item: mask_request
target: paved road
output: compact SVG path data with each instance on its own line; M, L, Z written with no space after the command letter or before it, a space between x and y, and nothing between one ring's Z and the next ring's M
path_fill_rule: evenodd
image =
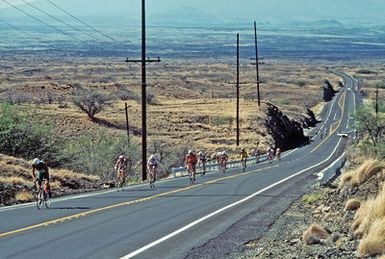
M212 173L198 179L198 183L190 187L186 178L175 179L157 183L157 188L151 191L146 184L130 187L119 193L111 191L84 195L79 197L70 197L55 201L49 210L37 211L33 205L0 209L0 258L118 258L123 257L152 258L219 257L218 251L228 251L237 242L227 231L238 222L245 222L247 214L261 218L258 228L266 229L273 214L280 205L279 200L289 202L297 197L287 190L299 190L306 181L313 180L313 173L329 165L343 150L346 140L337 136L337 132L344 131L348 127L349 115L353 112L356 101L355 89L356 81L345 74L341 74L346 83L346 87L340 91L329 105L327 117L318 127L328 130L329 135L321 140L316 135L312 143L297 149L285 153L281 161L276 161L272 164L265 162L250 167L243 173L239 169L229 170L224 174ZM240 234L249 232L247 226ZM214 242L220 237L225 241Z

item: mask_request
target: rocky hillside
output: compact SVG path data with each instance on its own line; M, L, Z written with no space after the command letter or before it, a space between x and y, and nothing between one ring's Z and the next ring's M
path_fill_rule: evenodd
M352 164L345 165L344 173L328 188L322 188L318 184L312 187L308 194L292 204L290 208L276 221L265 236L260 239L248 243L248 249L243 253L236 256L238 258L367 258L378 258L385 255L385 161L369 159L356 166Z
M308 110L309 117L304 118L305 123L301 123L295 119L291 119L286 115L276 106L270 103L267 103L267 117L265 121L265 125L269 133L272 137L274 141L276 146L282 148L280 149L285 150L297 147L309 141L308 137L304 136L303 129L304 124L307 126L313 126L316 122L314 114L311 110Z
M5 155L0 154L0 206L3 206L33 201L35 196L35 193L31 171L31 162ZM98 184L99 178L95 176L91 176L74 172L68 170L50 169L51 185L54 197L94 190L98 189Z

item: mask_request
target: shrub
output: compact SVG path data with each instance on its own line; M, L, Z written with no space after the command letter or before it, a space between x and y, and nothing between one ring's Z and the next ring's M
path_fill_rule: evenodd
M91 135L80 137L76 142L69 144L65 151L65 155L71 158L70 167L76 171L80 171L85 173L97 175L103 180L111 179L115 176L114 165L117 155L124 154L129 161L129 165L128 174L132 176L135 174L135 169L140 158L140 153L138 150L138 146L132 138L130 145L128 145L126 135L120 134L116 136L112 136L103 130L101 130Z
M322 199L323 195L322 193L312 193L314 194L304 195L302 198L302 202L308 204L313 204Z
M116 94L115 94L117 98L123 101L131 100L140 101L140 97L135 94L131 91L127 89L123 89L116 92Z
M146 100L147 104L152 105L156 104L157 102L156 98L154 94L148 91L146 93Z
M346 203L345 206L345 210L354 211L358 210L360 208L361 204L361 203L358 199L352 198L353 199L349 199Z
M359 74L376 74L376 72L368 69L361 69L356 72Z
M215 126L225 125L227 124L231 125L233 122L233 117L229 116L215 116L211 118L210 123Z
M1 106L0 117L0 152L9 155L22 157L26 159L33 159L34 157L38 157L46 161L50 166L54 166L60 164L62 158L59 154L60 146L60 141L53 138L53 123L48 119L34 114L21 107L13 106L8 104L4 104Z
M356 169L356 172L351 180L352 185L359 185L363 183L369 179L373 176L379 173L384 169L385 169L385 162L383 161L378 160L374 159L368 159Z
M367 137L372 141L372 145L376 146L381 143L385 143L385 118L380 113L377 118L371 110L364 106L359 106L357 110L355 118L356 122L356 128L360 136Z
M369 229L368 233L360 242L358 249L359 255L362 257L370 257L378 255L385 253L385 218L381 219L376 219L372 224Z
M319 243L321 239L325 239L328 237L329 233L322 227L317 224L313 224L309 226L309 227L303 234L303 242L304 240L305 244L310 245Z
M109 99L108 97L96 91L87 89L79 88L78 88L73 91L72 101L74 104L76 106L86 113L90 119L94 119L95 115L101 112Z

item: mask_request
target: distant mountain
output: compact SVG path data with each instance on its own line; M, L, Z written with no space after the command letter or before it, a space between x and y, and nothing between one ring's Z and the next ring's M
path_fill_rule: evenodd
M303 27L322 28L341 28L345 27L345 25L337 20L335 19L322 19L318 20L300 21L295 21L290 24L297 27Z
M226 19L215 16L196 8L186 7L178 8L170 9L160 12L155 12L150 14L148 19L150 24L165 25L171 26L172 25L176 26L185 25L195 25L216 24L220 24L226 22Z

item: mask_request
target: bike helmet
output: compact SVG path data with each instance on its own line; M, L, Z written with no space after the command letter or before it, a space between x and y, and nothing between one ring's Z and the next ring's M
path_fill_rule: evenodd
M42 162L40 159L36 158L33 160L33 165L37 166L38 165Z
M194 151L190 150L189 149L188 154L192 154L193 152Z
M228 152L224 151L220 154L225 155L227 155L227 153Z
M125 156L121 155L117 158L122 159L124 159L124 157Z

